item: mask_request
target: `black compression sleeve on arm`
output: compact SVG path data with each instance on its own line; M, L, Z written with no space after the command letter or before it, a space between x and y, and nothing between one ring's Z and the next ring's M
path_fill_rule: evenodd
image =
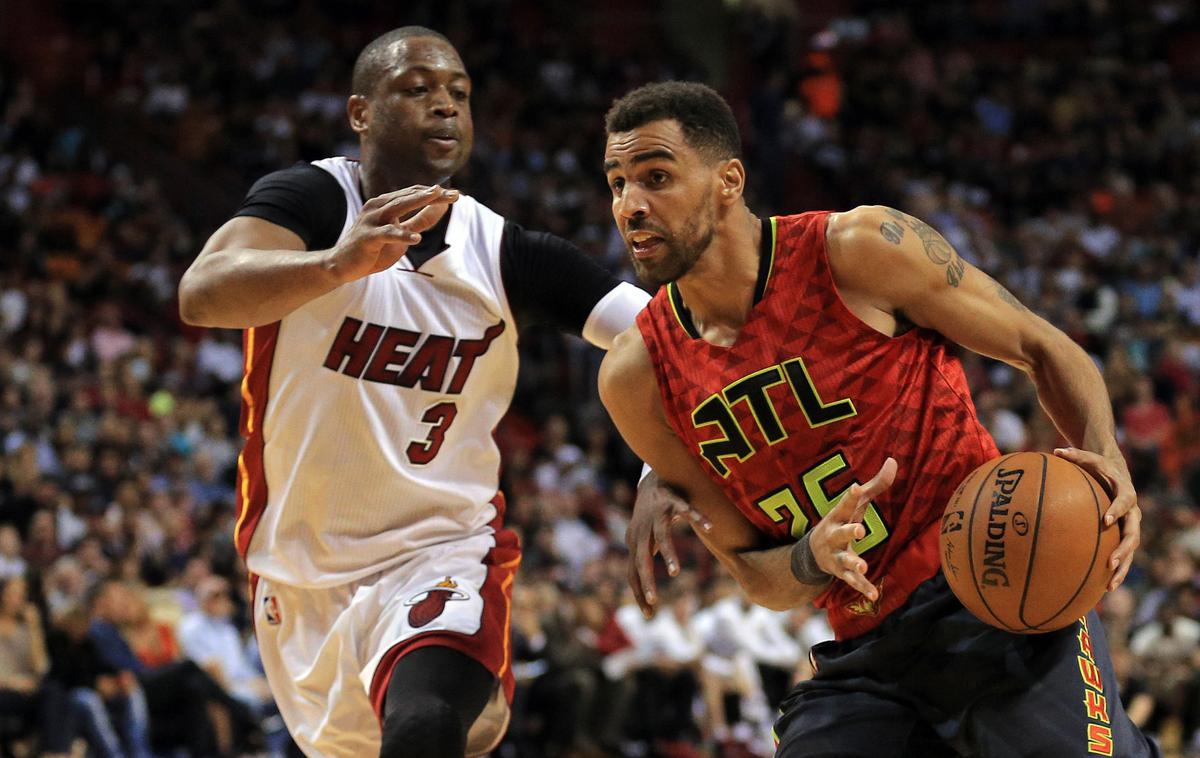
M303 163L263 176L251 188L234 216L251 216L261 218L293 231L304 241L307 249L318 250L333 247L340 235L346 218L346 198L336 179L326 171L310 164Z
M500 252L501 273L511 309L517 314L518 326L523 328L534 323L548 324L579 336L595 305L620 282L572 243L548 233L527 231L517 224L506 221Z

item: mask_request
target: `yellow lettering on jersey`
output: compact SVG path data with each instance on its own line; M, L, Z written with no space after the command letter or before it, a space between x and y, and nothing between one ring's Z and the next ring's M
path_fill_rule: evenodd
M782 424L767 391L771 387L782 384L786 381L779 366L772 366L753 373L728 385L723 391L724 398L730 406L741 401L746 402L760 431L769 444L774 444L787 438L787 433Z
M776 523L781 523L791 519L789 527L790 534L793 539L798 540L803 537L809 526L809 521L790 486L785 485L769 493L756 501L757 506L762 510Z
M848 468L845 456L839 451L814 466L800 475L800 482L810 505L809 512L815 511L818 521L832 510L850 486L831 496L825 490L826 482ZM755 504L775 523L784 523L790 519L789 531L792 538L798 540L805 534L810 525L810 520L791 486L786 484L756 499ZM864 537L853 544L854 551L861 555L882 543L890 534L874 503L868 503L862 521L866 530ZM855 478L850 485L859 481Z
M815 428L856 416L857 412L853 403L848 397L827 403L822 400L802 357L797 357L786 361L782 365L792 390L810 427Z
M722 477L727 477L730 472L723 459L736 457L738 461L744 461L753 454L754 450L743 432L732 411L719 392L711 396L695 409L692 415L693 426L698 429L704 426L715 424L721 429L722 437L718 439L705 441L699 444L700 453Z
M732 405L745 401L760 432L770 446L788 438L788 433L768 392L770 388L787 382L811 429L856 416L857 412L853 402L848 397L827 403L822 400L801 357L796 358L756 371L733 382L708 398L693 411L692 420L695 428L716 424L721 428L722 438L699 443L700 454L724 478L731 472L724 459L733 458L743 462L757 451L747 437L732 411Z
M843 453L839 451L807 471L801 476L801 482L808 497L821 518L827 515L837 504L846 493L851 485L830 496L825 490L824 483L849 467ZM887 528L873 503L869 503L864 513L862 522L866 530L864 537L856 541L852 546L855 552L861 555L884 541L888 536Z

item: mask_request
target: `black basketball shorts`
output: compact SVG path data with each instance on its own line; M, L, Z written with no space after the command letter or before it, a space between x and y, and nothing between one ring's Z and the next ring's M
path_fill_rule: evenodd
M813 647L816 677L799 684L785 700L776 726L777 758L935 758L967 755L976 758L1066 758L1070 756L1159 757L1159 749L1132 724L1120 703L1103 627L1094 612L1060 631L1034 635L1013 634L986 625L964 609L940 574L918 586L908 601L873 630L853 640L825 642Z

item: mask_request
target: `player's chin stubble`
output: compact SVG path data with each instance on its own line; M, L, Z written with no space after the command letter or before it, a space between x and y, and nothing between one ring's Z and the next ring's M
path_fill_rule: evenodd
M654 262L643 261L635 257L631 247L629 252L635 273L643 283L654 289L677 280L687 274L694 266L705 249L709 247L715 234L715 229L711 224L703 233L699 233L694 225L685 230L685 240L674 238L662 242L665 250L660 259Z

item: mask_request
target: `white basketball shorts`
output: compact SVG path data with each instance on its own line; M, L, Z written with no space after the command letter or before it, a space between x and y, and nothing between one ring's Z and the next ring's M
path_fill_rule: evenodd
M514 689L509 642L512 585L520 559L519 541L513 532L503 529L421 551L398 566L348 585L317 589L294 588L257 577L253 594L255 630L267 679L280 711L297 745L309 756L358 758L379 755L383 701L395 663L405 654L430 645L449 647L477 660L496 676L510 705Z

